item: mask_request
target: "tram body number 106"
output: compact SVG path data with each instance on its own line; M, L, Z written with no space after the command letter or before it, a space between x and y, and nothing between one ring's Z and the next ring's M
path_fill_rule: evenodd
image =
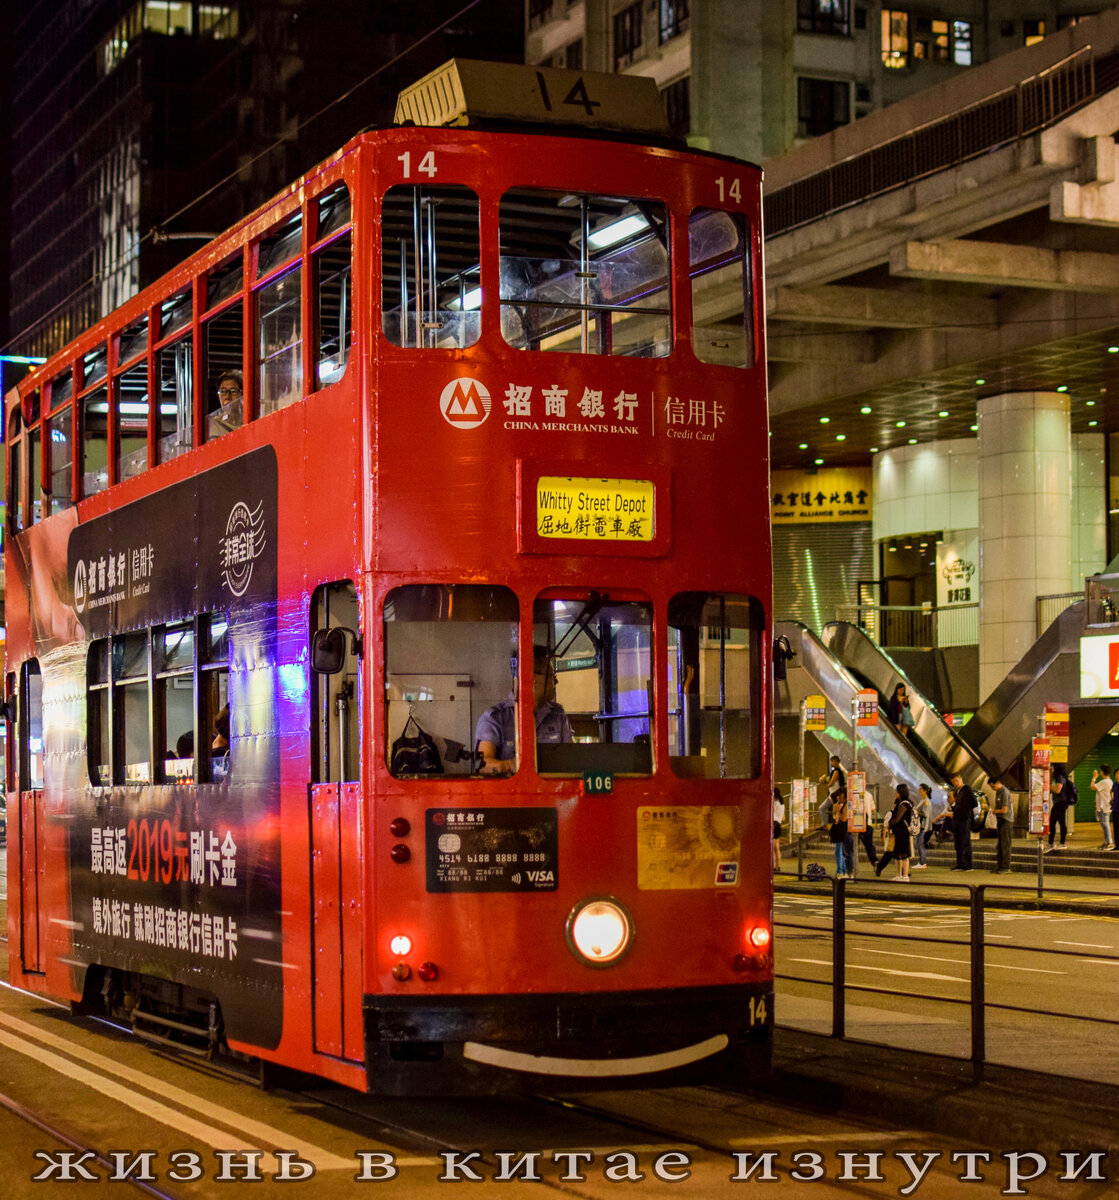
M585 795L608 794L613 791L614 777L612 773L587 771L583 775L583 789Z

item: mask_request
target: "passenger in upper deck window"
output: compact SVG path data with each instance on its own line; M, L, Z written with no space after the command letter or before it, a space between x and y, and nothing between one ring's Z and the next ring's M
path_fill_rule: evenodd
M237 371L222 372L217 384L218 409L210 413L208 419L208 436L212 438L243 424L243 381L241 373Z
M481 773L491 775L508 775L515 770L516 744L516 702L515 693L507 699L486 709L479 719L476 729L476 748L483 758ZM551 657L545 647L537 645L534 649L534 710L537 743L570 743L573 739L570 723L562 706L555 701L555 674Z

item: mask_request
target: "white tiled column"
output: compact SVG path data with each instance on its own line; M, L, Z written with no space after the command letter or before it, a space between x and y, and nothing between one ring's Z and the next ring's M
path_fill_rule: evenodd
M1068 592L1072 542L1072 461L1068 397L1058 393L1032 392L998 395L978 401L978 482L980 543L980 698L984 700L1036 640L1036 596Z

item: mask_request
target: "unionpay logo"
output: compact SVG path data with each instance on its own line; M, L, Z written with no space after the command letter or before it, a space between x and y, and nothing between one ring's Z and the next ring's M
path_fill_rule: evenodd
M445 420L454 427L464 429L474 428L485 422L489 415L491 406L490 392L482 383L469 377L460 377L449 382L444 388L440 397L440 409Z

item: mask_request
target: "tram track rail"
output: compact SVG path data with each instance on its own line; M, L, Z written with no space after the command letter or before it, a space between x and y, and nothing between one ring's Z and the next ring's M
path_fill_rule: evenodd
M33 1112L23 1104L0 1091L0 1108L46 1135L66 1148L75 1152L83 1159L90 1155L95 1163L104 1168L112 1175L117 1166L109 1157L75 1137L58 1125ZM121 1177L114 1174L114 1181L128 1184L137 1191L156 1200L183 1200L180 1195L155 1186L144 1180L131 1175Z

